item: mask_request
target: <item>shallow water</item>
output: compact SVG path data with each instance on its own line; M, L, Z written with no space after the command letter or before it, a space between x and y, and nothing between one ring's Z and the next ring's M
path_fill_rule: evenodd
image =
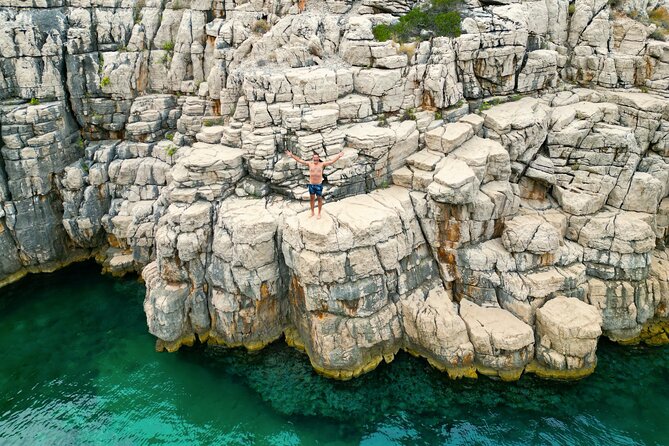
M593 376L577 383L555 383L524 376L519 383L498 383L487 379L451 381L419 359L400 354L394 362L351 382L336 382L314 375L305 356L279 343L253 355L239 350L220 352L198 347L174 354L154 353L154 338L147 333L142 307L144 288L139 282L101 276L96 265L79 265L54 274L31 276L0 291L0 444L123 444L320 445L549 444L599 444L604 445L669 444L669 348L621 347L602 340L599 351L599 367Z

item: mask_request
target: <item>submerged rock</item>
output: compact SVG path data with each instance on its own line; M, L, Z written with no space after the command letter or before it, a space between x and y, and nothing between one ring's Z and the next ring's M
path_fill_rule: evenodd
M141 273L148 286L144 309L158 348L172 351L197 341L256 350L281 337L306 352L316 371L344 380L368 371L404 348L454 377L484 375L515 380L525 371L552 378L579 378L593 371L597 338L601 335L622 343L667 343L669 308L669 161L668 42L654 40L661 32L645 20L659 3L585 1L464 2L458 37L430 36L419 42L376 41L380 24L391 24L417 4L413 1L258 1L119 2L102 5L0 1L0 287L31 272L51 271L73 261L94 257L112 274ZM308 217L308 168L285 154L286 149L303 158L343 156L324 169L325 208L321 219ZM638 21L618 11L638 11Z

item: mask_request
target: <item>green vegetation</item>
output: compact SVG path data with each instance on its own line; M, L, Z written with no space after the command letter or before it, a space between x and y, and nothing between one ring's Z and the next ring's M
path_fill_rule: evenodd
M649 18L651 22L657 25L665 28L669 28L669 10L665 7L658 7L649 13Z
M385 114L380 114L377 119L378 125L380 127L389 127L389 123L387 118Z
M649 90L646 86L642 86L639 88L642 93L648 93L649 91Z
M109 77L108 76L104 76L101 80L100 83L100 87L106 87L106 86L110 85L111 82Z
M170 141L172 141L174 137L174 133L172 132L168 132L167 134L166 132L165 138Z
M431 0L427 5L414 7L410 12L400 18L398 22L392 25L380 24L373 28L373 33L376 39L380 41L392 40L403 43L413 40L425 40L435 36L458 37L461 33L461 17L458 9L462 0Z
M373 33L376 40L383 42L389 40L393 39L393 27L389 25L383 24L379 24L373 28Z
M662 41L666 41L665 33L661 29L657 28L649 35L649 38L655 40Z
M171 62L175 45L173 41L167 41L162 45L161 49L165 51L165 52L160 59L159 62L163 65L167 66Z
M175 46L174 42L172 41L168 41L164 43L161 48L165 51L171 52L174 50Z
M570 3L568 9L568 13L570 16L574 14L576 9L575 5L574 3Z
M437 110L435 113L434 118L436 120L442 120L443 118L443 114L441 110Z
M522 99L522 95L518 94L515 94L509 97L509 101L514 102L519 100Z
M271 26L265 19L260 19L255 22L252 27L252 31L259 34L264 34L270 30Z
M166 153L167 155L171 157L173 157L176 153L178 151L178 147L174 145L171 145L167 148Z
M137 1L133 7L133 15L134 23L137 24L141 23L141 12L142 10L145 6L145 0L137 0Z
M480 111L484 111L490 109L492 106L499 105L501 102L499 98L495 98L489 101L483 101L480 105L478 109Z
M401 121L414 120L414 122L417 118L416 119L415 109L412 108L410 109L405 110L401 117Z
M39 105L40 103L39 99L38 99L34 97L30 99L29 104L34 106L35 105Z
M77 147L82 150L85 148L85 144L83 139L80 137L79 137L76 144L77 144Z
M89 173L89 169L90 167L86 161L82 159L80 162L80 166L83 171L87 174Z
M209 127L217 125L222 125L224 122L223 118L211 118L209 119L204 119L202 123L204 127Z

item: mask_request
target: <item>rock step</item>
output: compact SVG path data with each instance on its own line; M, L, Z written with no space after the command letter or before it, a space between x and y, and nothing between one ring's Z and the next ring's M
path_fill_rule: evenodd
M225 130L225 126L220 126L203 126L200 131L196 135L196 140L203 143L214 144L218 144L221 142L221 138Z
M537 310L536 317L537 342L536 351L537 361L542 368L538 374L542 376L559 378L564 377L572 377L579 372L583 375L590 374L596 363L596 357L595 353L599 337L602 333L602 318L597 308L580 300L562 296L550 300L543 306Z
M448 154L468 140L474 135L474 128L469 124L465 122L457 122L455 123L448 123L429 131L425 133L425 143L427 148L434 151Z

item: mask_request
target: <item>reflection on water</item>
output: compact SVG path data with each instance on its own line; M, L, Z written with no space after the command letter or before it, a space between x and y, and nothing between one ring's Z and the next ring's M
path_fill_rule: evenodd
M596 374L578 383L553 383L526 376L517 383L494 382L488 379L451 381L422 361L402 354L391 364L347 383L323 379L313 372L305 356L279 342L254 355L240 350L224 351L197 347L174 354L154 353L154 340L147 332L141 305L145 289L138 282L100 276L95 265L79 265L55 274L32 276L0 291L0 393L0 444L129 444L318 445L551 444L667 444L669 440L669 348L621 347L602 340Z

